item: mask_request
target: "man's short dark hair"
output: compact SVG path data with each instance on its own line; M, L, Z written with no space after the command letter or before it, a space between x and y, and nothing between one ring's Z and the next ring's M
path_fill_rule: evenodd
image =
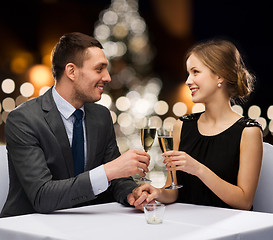
M100 42L94 38L90 36L77 32L72 32L74 33L69 33L62 36L57 44L53 50L52 55L52 70L53 76L56 81L62 77L65 67L67 63L74 63L77 67L82 67L84 60L88 57L86 49L90 47L94 47L103 48Z

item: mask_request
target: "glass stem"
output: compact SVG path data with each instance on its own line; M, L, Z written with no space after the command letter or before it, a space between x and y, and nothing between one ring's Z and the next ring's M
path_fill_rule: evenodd
M174 183L174 182L172 170L170 170L171 177L172 183L173 185Z

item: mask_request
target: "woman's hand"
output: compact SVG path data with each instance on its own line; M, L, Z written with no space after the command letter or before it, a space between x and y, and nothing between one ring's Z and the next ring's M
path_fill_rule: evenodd
M147 183L143 183L132 191L132 193L128 195L127 199L130 205L136 206L134 207L137 209L139 209L143 211L143 205L146 203L154 202L158 197L160 194L161 189L156 188L151 185Z
M199 162L186 153L181 151L170 151L163 153L162 156L165 157L164 162L166 165L167 170L178 170L186 172L193 175L197 176L199 175L203 165Z

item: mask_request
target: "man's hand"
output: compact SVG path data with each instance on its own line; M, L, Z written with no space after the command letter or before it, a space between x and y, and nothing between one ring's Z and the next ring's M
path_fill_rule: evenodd
M158 189L147 183L143 183L145 184L142 184L133 190L132 193L128 194L127 199L129 204L133 206L135 206L136 209L144 210L144 204L149 203L154 203L156 199L159 195L160 193L160 189Z
M149 170L148 171L148 167L150 160L150 155L143 151L139 150L129 150L114 160L105 164L104 167L106 175L108 179L108 181L119 178L132 176L136 174L140 175L140 176L144 177Z
M128 194L127 198L128 202L131 206L133 206L137 209L142 210L140 211L144 211L144 204L148 203L147 202L146 199L148 195L148 193L147 192L143 192L141 196L139 198L135 198L135 195L134 197L133 193ZM140 203L140 204L138 203L139 201Z

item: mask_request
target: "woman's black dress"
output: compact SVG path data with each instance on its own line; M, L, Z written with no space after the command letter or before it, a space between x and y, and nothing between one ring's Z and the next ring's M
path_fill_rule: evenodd
M239 166L240 143L242 131L246 127L254 127L252 126L260 127L259 123L247 118L243 117L236 122L230 127L217 135L209 136L201 135L198 130L197 121L202 113L197 113L195 114L187 115L180 118L183 123L179 148L180 151L183 151L206 166L221 178L226 181L237 186L237 178ZM219 198L197 177L181 171L177 171L177 176L178 184L182 184L183 188L179 189L179 194L177 202L211 206L232 208Z

